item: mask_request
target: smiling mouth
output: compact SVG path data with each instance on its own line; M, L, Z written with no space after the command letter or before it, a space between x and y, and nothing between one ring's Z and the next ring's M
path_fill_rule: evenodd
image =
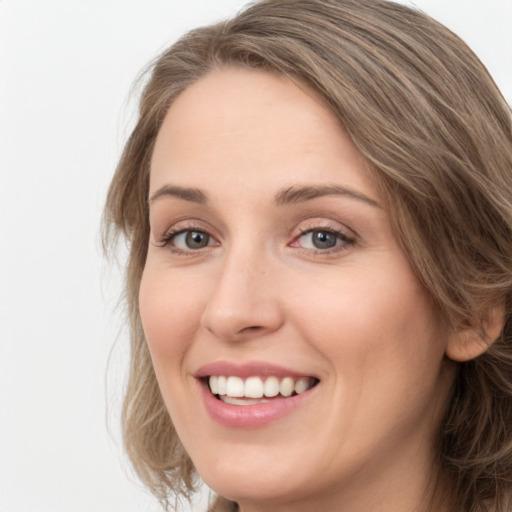
M250 405L266 403L271 400L288 398L294 396L304 393L318 384L319 380L312 377L298 377L300 378L288 377L280 378L273 376L262 378L255 376L249 377L245 379L235 376L212 376L206 377L207 385L211 393L218 399L225 403L233 405Z

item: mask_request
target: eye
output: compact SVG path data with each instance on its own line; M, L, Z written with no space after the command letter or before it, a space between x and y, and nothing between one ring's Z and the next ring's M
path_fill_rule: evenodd
M300 238L303 247L318 249L330 249L336 246L340 241L339 235L328 231L313 230L307 233L303 234Z
M354 239L340 231L332 228L317 228L315 229L311 229L303 230L301 235L294 240L291 247L299 247L303 249L317 251L323 251L328 252L334 250L340 250L354 243Z
M195 226L185 227L178 225L162 235L157 245L168 250L177 255L191 255L195 253L199 253L202 249L213 246L219 245L218 241L206 231Z
M213 244L213 240L211 236L202 231L194 230L183 230L183 231L173 234L168 238L168 242L178 249L183 250L198 250Z

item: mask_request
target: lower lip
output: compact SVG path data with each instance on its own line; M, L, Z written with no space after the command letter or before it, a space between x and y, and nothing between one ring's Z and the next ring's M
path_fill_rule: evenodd
M211 418L218 423L229 428L235 428L248 429L262 427L276 420L293 412L300 407L316 387L310 389L298 395L287 398L277 398L261 404L243 405L239 406L225 403L213 395L204 382L200 381L200 386L205 406Z

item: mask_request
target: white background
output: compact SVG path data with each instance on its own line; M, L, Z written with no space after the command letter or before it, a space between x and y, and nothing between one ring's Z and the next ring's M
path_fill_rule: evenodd
M104 262L99 243L100 217L106 189L133 117L135 101L128 101L132 81L148 60L187 29L227 17L245 4L246 0L0 0L0 512L148 512L158 508L130 473L121 450L117 418L126 357L126 336L122 335L111 353L122 320L115 311L120 275ZM461 34L488 67L508 100L512 103L512 0L418 0L415 4Z

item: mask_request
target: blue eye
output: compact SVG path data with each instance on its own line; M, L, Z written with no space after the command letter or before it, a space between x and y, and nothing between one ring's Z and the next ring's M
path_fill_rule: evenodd
M329 249L335 247L339 242L339 236L333 233L326 231L312 231L303 236L303 238L306 238L308 244L313 247L317 249Z
M318 251L328 251L339 247L353 244L354 240L348 237L343 233L336 230L324 229L318 228L320 229L311 229L303 232L302 235L297 238L295 244L304 249L308 249Z

